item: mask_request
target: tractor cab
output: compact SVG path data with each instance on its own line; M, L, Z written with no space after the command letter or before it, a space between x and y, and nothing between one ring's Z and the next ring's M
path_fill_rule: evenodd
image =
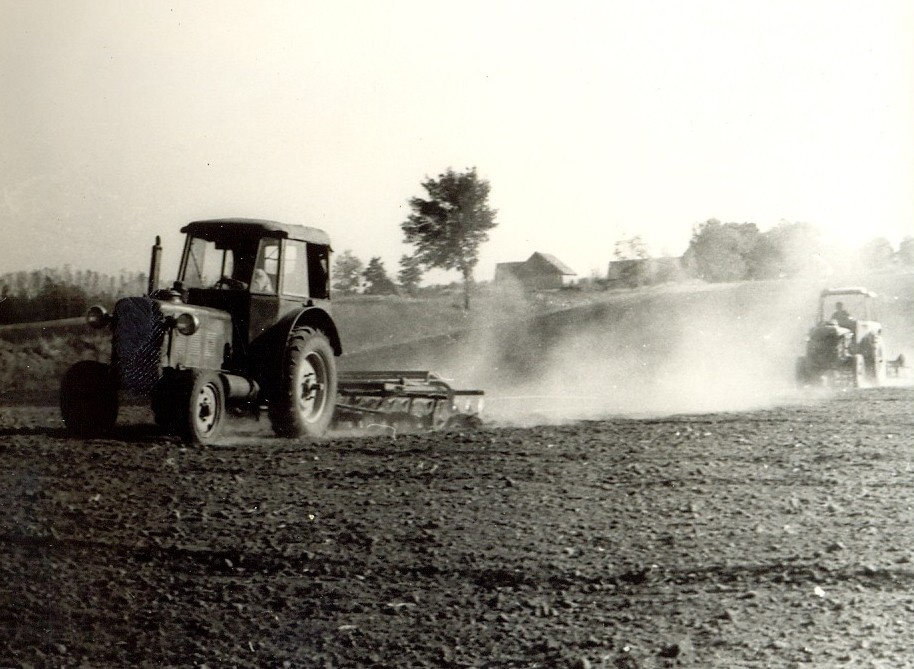
M827 288L820 293L818 311L814 325L808 332L805 355L797 359L796 370L797 381L801 386L823 381L827 383L838 382L855 385L880 385L885 378L887 365L884 356L882 338L882 324L877 320L876 305L877 294L862 287Z
M185 294L187 304L218 309L230 313L234 324L235 350L243 350L285 315L305 307L317 306L328 310L330 296L329 273L330 240L326 233L318 229L269 221L246 219L218 219L190 223L183 228L186 238L175 289Z
M861 341L873 332L878 332L882 329L878 319L877 294L862 287L824 289L820 294L819 306L816 327L836 327L844 330L848 330L855 341Z

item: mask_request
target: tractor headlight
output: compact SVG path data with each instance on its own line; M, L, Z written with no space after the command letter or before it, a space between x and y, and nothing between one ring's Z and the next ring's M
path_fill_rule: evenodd
M104 307L98 305L94 305L87 310L86 317L87 324L94 328L102 328L106 326L110 323L111 317Z
M175 325L176 329L182 334L187 336L192 335L199 329L200 323L198 317L192 313L182 313L176 318Z

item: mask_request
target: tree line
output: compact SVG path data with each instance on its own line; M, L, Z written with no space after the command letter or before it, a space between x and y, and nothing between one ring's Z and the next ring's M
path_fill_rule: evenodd
M850 269L866 271L879 271L889 268L897 257L901 264L914 265L911 242L903 242L897 255L890 242L882 237L872 239L857 249L852 249L840 239L826 236L813 224L784 222L762 233L754 223L723 223L713 218L694 227L689 246L683 257L683 266L694 276L712 282L766 279L795 276L811 273L825 274L833 271Z
M469 309L474 270L479 258L479 248L496 224L496 211L488 205L490 186L472 167L460 173L449 168L435 178L427 178L421 184L426 196L409 199L410 213L400 226L405 244L413 246L413 253L401 256L395 280L390 277L382 259L376 255L365 264L348 249L334 258L332 287L338 294L417 295L424 271L433 268L459 271L463 282L464 308ZM754 223L724 223L712 218L694 227L689 246L673 272L670 264L651 267L650 262L624 263L622 281L632 286L673 279L678 271L709 282L736 281L794 276L805 272L843 269L848 258L835 251L840 245L824 237L813 224L785 222L763 233ZM91 303L109 304L124 296L145 294L146 274L123 271L115 277L88 270L73 270L67 265L62 269L44 269L0 275L0 324L60 319L82 315ZM914 238L906 238L897 253L886 239L876 238L859 248L854 269L879 270L895 263L914 268ZM638 236L615 242L615 259L651 261L645 242Z
M783 222L763 233L755 223L723 223L715 218L693 226L690 242L680 261L681 271L687 275L710 282L722 282L790 277L806 274L827 274L842 270L881 271L895 264L914 268L914 238L908 238L902 242L897 252L887 239L880 237L872 239L856 249L851 249L839 239L826 236L814 225L802 222ZM651 257L643 240L638 236L616 242L614 257L618 260L647 260ZM654 282L658 276L650 274L650 263L624 263L621 279L627 284L633 286Z
M146 273L122 271L117 275L110 275L91 270L73 269L68 265L61 268L45 268L28 271L12 272L0 275L0 324L53 320L82 316L92 304L112 305L120 297L145 294L147 286Z
M351 251L346 249L335 257L332 274L333 278L332 288L339 294L349 295L360 293L371 295L385 295L402 294L414 296L418 293L423 273L422 265L412 256L404 255L400 259L396 282L390 277L383 261L379 256L372 257L366 264Z

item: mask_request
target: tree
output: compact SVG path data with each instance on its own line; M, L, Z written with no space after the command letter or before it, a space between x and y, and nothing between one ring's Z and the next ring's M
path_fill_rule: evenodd
M800 275L822 270L825 261L826 249L820 231L812 224L800 222L792 223L784 221L759 236L754 247L746 256L749 278L761 279Z
M353 251L346 249L335 258L333 266L333 277L332 288L337 291L344 294L352 294L356 292L360 286L364 266L363 262L351 252Z
M40 292L34 301L38 311L38 317L42 320L53 320L78 316L87 310L87 296L81 288L74 285L55 281L49 276L45 278L45 283Z
M754 223L722 223L716 219L711 219L694 227L689 247L684 256L684 264L698 277L711 282L739 281L748 278L751 254L759 241L759 231Z
M428 199L414 197L408 202L412 212L401 226L407 243L416 246L415 258L427 268L436 267L446 270L458 270L462 276L464 288L464 308L469 310L469 298L474 269L478 261L479 246L488 239L488 232L497 225L495 220L496 212L488 206L489 182L478 177L475 167L460 174L450 168L436 179L427 178L422 184L428 195Z
M645 259L649 257L649 253L647 245L639 234L630 238L620 240L615 243L614 251L614 255L617 260L622 260Z
M398 271L397 278L402 290L409 295L415 295L418 289L423 274L421 264L414 256L407 255L403 255L400 260L400 270Z
M870 240L864 244L860 251L860 256L865 269L875 271L887 269L891 264L894 254L894 250L890 242L885 237L878 237Z
M381 257L372 257L362 275L366 281L365 293L378 295L385 294L396 294L396 286L388 276Z
M898 252L901 263L905 266L910 267L914 266L914 237L907 236L900 243Z

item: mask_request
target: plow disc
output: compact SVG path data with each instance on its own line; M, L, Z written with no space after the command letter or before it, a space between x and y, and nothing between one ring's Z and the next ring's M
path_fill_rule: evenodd
M339 373L334 427L363 429L375 426L388 426L401 431L419 431L441 429L452 427L474 427L480 425L484 390L457 390L435 373L427 371L360 371Z

